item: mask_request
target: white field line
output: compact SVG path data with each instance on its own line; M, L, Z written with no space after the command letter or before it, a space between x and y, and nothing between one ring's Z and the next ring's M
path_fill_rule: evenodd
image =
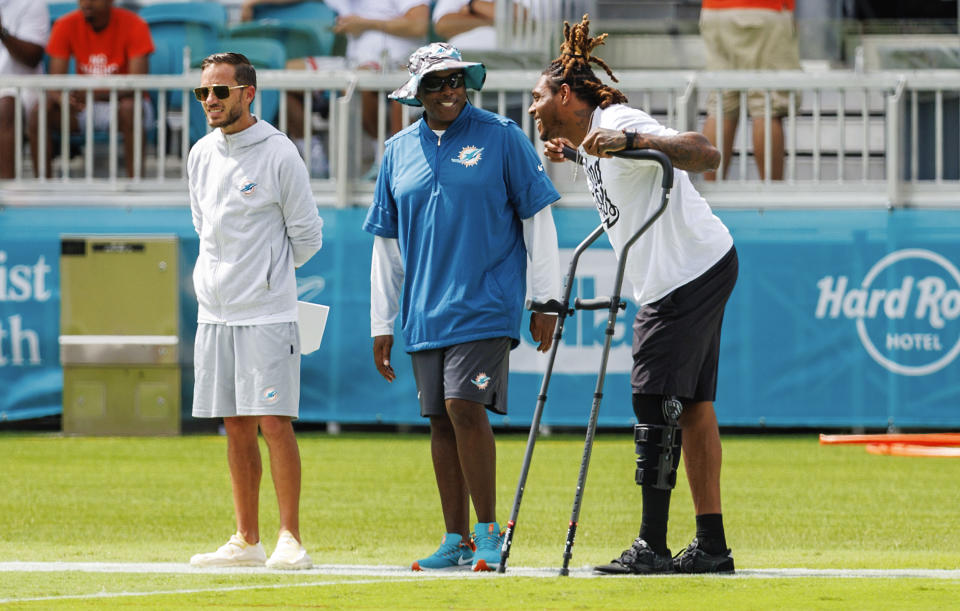
M141 592L102 592L87 594L49 596L0 599L0 604L47 601L124 598L129 597L142 597L166 595L177 595L207 593L217 593L265 589L275 589L330 586L360 584L379 584L410 580L405 578L389 578L385 579L371 579L352 581L345 581L341 580L282 584L268 584L184 589L164 590Z
M385 565L315 565L312 569L295 571L272 570L261 567L194 567L186 563L60 562L0 562L0 572L76 572L109 573L188 574L270 574L365 577L407 579L442 578L485 578L499 575L495 573L475 573L468 570L436 572L413 572L407 566ZM910 578L960 580L960 569L821 569L799 568L764 568L760 569L740 569L733 575L718 575L717 578L747 578L758 579L805 578L871 578L875 579ZM531 577L558 577L558 568L511 567L506 570L506 576ZM601 576L594 573L590 567L570 568L570 577L587 578L599 577L610 579L618 576ZM682 575L665 575L657 577L682 578ZM624 578L636 578L629 575Z
M363 585L458 578L496 578L497 573L475 573L468 571L414 573L405 567L366 565L318 565L312 569L294 572L298 575L354 576L369 578L356 580L332 580L278 584L267 584L162 590L142 592L103 592L86 594L0 599L0 604L48 601L106 599L209 593L269 589ZM182 563L1 562L0 572L81 572L104 573L177 574L293 574L289 571L279 571L256 567L232 568L198 568ZM786 568L782 569L742 569L732 576L714 576L719 579L832 578L870 578L874 579L913 578L960 580L960 570L914 569L820 569ZM520 577L558 577L557 568L508 568L507 574ZM580 578L596 577L589 566L571 569L570 576ZM605 576L604 579L635 578L634 576ZM682 578L677 575L658 578Z

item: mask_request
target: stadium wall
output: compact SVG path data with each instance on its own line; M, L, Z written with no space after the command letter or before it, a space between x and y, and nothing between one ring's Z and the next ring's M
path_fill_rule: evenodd
M844 210L722 210L717 213L733 232L740 258L740 278L725 317L717 406L722 426L954 428L960 426L960 270L960 213L944 209ZM196 309L190 274L199 247L185 207L130 208L75 206L7 208L0 211L0 386L0 420L22 420L61 413L62 379L58 342L60 310L59 269L61 234L177 234L181 241L180 281L184 419L189 418ZM359 230L366 210L323 208L325 243L322 252L297 272L302 299L332 306L322 349L303 358L301 420L313 422L420 424L412 373L399 345L394 359L399 379L389 385L373 370L369 332L369 268L372 237ZM550 426L584 426L590 408L602 346L606 312L583 312L568 320L543 419ZM630 323L637 307L631 302L617 324L599 420L601 426L632 425L629 395ZM511 355L510 416L494 423L522 427L529 426L546 357L536 354L523 329L524 342ZM590 297L605 294L612 282L613 258L608 243L590 249L582 260L573 296ZM564 259L598 221L593 210L560 208L555 214Z

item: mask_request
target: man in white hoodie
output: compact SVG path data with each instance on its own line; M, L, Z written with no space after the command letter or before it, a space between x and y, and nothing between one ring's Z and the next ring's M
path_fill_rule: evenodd
M256 72L245 56L235 53L216 53L201 62L201 86L193 90L214 130L195 144L188 157L188 177L193 223L201 241L193 278L199 307L195 354L194 418L223 418L238 532L215 552L193 555L190 563L197 566L263 566L288 569L310 568L313 563L302 545L299 532L300 456L291 421L299 415L300 351L297 322L297 290L294 269L308 261L322 246L322 225L310 187L307 170L292 142L283 133L249 113L256 91ZM268 561L260 541L258 518L259 487L262 470L257 431L261 431L269 449L272 476L279 504L280 528L277 547Z

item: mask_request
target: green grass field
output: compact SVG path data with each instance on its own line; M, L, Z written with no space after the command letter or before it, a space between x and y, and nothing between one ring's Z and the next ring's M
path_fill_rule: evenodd
M230 536L234 524L223 437L194 435L172 438L63 438L56 434L0 433L0 606L25 609L122 608L389 608L818 609L901 609L956 608L960 593L960 460L872 456L859 447L818 446L815 436L731 436L724 438L724 520L739 572L733 577L582 578L590 573L581 569L569 578L530 576L530 568L559 568L583 443L582 436L557 436L538 440L507 575L459 575L452 579L397 570L382 575L332 574L328 571L286 574L255 570L231 574L206 573L185 567L193 552L214 550ZM435 550L443 529L425 434L300 434L303 467L302 526L304 542L317 565L404 565ZM625 434L597 436L571 568L579 569L614 558L633 539L640 521L639 489L634 485L632 438ZM498 514L502 523L508 519L526 438L525 434L499 436ZM695 533L690 497L682 474L674 495L669 543L677 552ZM17 563L163 563L169 570L92 572ZM276 503L268 476L261 489L261 527L268 554L276 540ZM793 576L777 569L822 569L813 576ZM919 574L922 569L949 569L951 573Z

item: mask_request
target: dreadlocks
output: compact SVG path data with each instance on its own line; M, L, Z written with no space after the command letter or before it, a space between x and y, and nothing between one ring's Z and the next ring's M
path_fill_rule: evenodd
M568 20L564 22L564 40L561 46L560 56L552 61L542 73L548 77L554 92L565 82L577 96L595 106L605 108L612 104L627 103L627 97L619 90L603 84L594 73L590 65L594 63L601 67L614 82L618 82L609 66L600 58L592 55L593 50L604 43L608 35L606 32L595 37L589 37L589 16L584 14L580 23L571 26Z

